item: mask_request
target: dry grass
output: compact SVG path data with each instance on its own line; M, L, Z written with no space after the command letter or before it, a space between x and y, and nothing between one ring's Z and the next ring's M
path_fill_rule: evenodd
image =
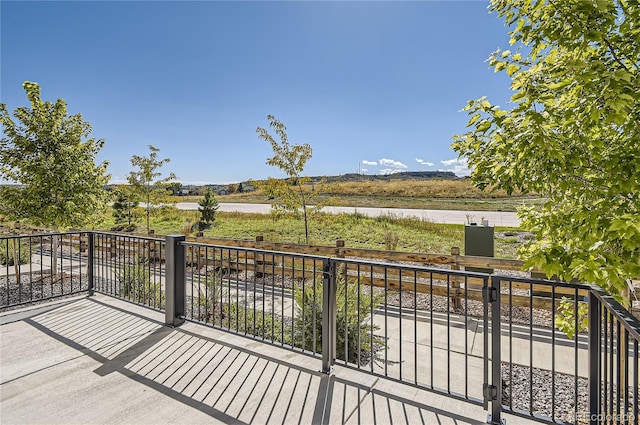
M396 180L356 181L338 182L329 184L319 183L304 186L305 190L309 191L313 190L324 196L354 196L416 198L437 199L467 199L472 200L514 198L521 198L521 193L510 195L501 190L495 191L488 190L482 191L474 186L468 179L452 180L434 179L432 180ZM222 202L265 202L265 195L259 190L251 192L237 193L215 196ZM194 202L200 200L203 196L188 196L172 197L175 202Z
M391 180L344 182L325 184L315 184L313 188L318 195L318 201L328 205L362 207L406 208L467 210L482 211L514 211L523 204L532 205L542 201L539 197L516 194L509 196L503 191L482 191L472 185L469 180L435 180ZM217 196L218 202L253 203L272 203L260 190L251 192ZM178 202L188 200L184 197L174 199ZM307 185L305 190L311 190L313 186ZM188 201L194 201L200 198L195 198Z
M323 193L330 195L389 196L431 198L442 198L455 199L459 198L476 199L506 198L511 196L503 191L482 191L472 185L469 180L402 180L347 182L336 183L323 188Z

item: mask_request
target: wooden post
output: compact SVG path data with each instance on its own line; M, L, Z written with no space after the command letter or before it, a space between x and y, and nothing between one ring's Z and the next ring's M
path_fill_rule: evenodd
M264 266L264 256L261 254L256 253L254 257L254 267L255 271L254 271L256 279L257 278L263 278L264 276L262 269ZM255 239L256 241L256 248L258 247L258 243L264 241L264 236L262 235L257 235Z
M460 280L460 276L453 275L451 282L451 294L450 298L453 308L458 309L461 305L461 301L459 296ZM460 247L451 247L451 255L455 257L455 262L451 266L451 270L460 270L460 267L458 263L458 257L460 254Z
M110 255L111 257L115 257L117 253L117 240L115 236L111 236L108 238L109 244L109 249Z
M340 248L344 248L345 244L345 241L341 239L337 239L336 242L336 257L340 258L344 258L344 253L342 249Z

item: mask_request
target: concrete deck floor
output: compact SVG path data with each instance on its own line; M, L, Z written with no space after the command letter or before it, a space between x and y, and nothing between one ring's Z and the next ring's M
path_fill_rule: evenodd
M0 318L0 424L201 424L208 423L262 424L481 424L486 422L487 414L481 407L337 365L331 375L321 374L319 359L192 323L186 323L177 329L164 326L162 314L109 297L99 295L89 298L83 297L1 313ZM535 422L504 414L508 424L522 424Z

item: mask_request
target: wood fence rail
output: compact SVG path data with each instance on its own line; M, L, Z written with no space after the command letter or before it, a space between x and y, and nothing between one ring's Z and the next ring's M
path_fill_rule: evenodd
M332 256L340 258L356 258L392 262L407 262L425 265L447 265L453 270L459 270L466 267L517 271L523 271L524 264L522 260L476 256L460 255L458 247L452 247L451 254L441 254L414 252L406 252L346 247L344 240L338 239L335 246L282 243L264 241L263 236L257 236L255 240L203 237L188 237L186 241L213 245L254 249L302 254L326 256ZM121 237L145 237L148 235L121 233ZM530 273L541 273L541 271L534 268ZM163 235L152 235L158 238L163 238ZM113 240L122 240L114 237Z
M367 259L390 263L391 269L374 265L362 269L346 263L345 270L347 276L357 274L360 284L387 288L393 290L408 290L451 298L452 307L460 307L464 299L481 301L483 279L450 275L444 267L441 274L435 271L402 274L392 266L402 267L402 262L424 265L448 266L449 270L459 270L466 266L504 270L521 270L523 262L519 260L459 255L459 248L453 247L450 255L351 248L345 247L344 240L336 240L336 246L325 246L267 242L259 235L255 241L217 238L187 237L187 243L202 243L202 246L187 245L186 260L190 265L209 266L234 272L250 271L261 274L278 276L285 275L294 278L316 278L322 263L320 259L300 258L295 254L303 254L343 258ZM100 238L94 250L108 256L143 257L153 261L164 261L165 250L161 248L162 240L136 239L147 235L124 234L107 234ZM522 294L502 294L503 304L552 310L553 303L549 296L533 295L549 293L549 289L546 285L511 282L511 288L526 291ZM60 241L62 245L86 252L86 239L78 234ZM281 252L285 255L247 251L225 255L225 249L220 247L227 247L231 250L243 248ZM573 296L573 289L556 288L556 304L564 296ZM218 247L211 249L210 244ZM162 239L161 235L153 236Z

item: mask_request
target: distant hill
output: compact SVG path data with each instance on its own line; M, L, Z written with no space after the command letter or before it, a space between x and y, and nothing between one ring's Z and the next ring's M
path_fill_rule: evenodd
M317 182L323 180L329 182L369 181L411 180L429 180L433 179L456 180L460 179L453 172L447 171L407 171L384 175L369 175L353 173L350 173L337 176L323 176L311 177L312 181Z
M311 182L318 183L322 181L333 183L347 182L370 181L412 180L431 180L435 179L448 180L461 180L453 172L447 171L407 171L384 175L371 175L351 173L335 176L317 176L311 177ZM217 194L226 193L230 186L237 187L238 183L232 184L208 184L203 186L193 185L184 185L183 187L187 192L184 194L194 194L203 192L205 187L211 187ZM244 191L249 192L256 190L254 182L248 180L241 182ZM114 183L106 186L109 191L114 186Z

